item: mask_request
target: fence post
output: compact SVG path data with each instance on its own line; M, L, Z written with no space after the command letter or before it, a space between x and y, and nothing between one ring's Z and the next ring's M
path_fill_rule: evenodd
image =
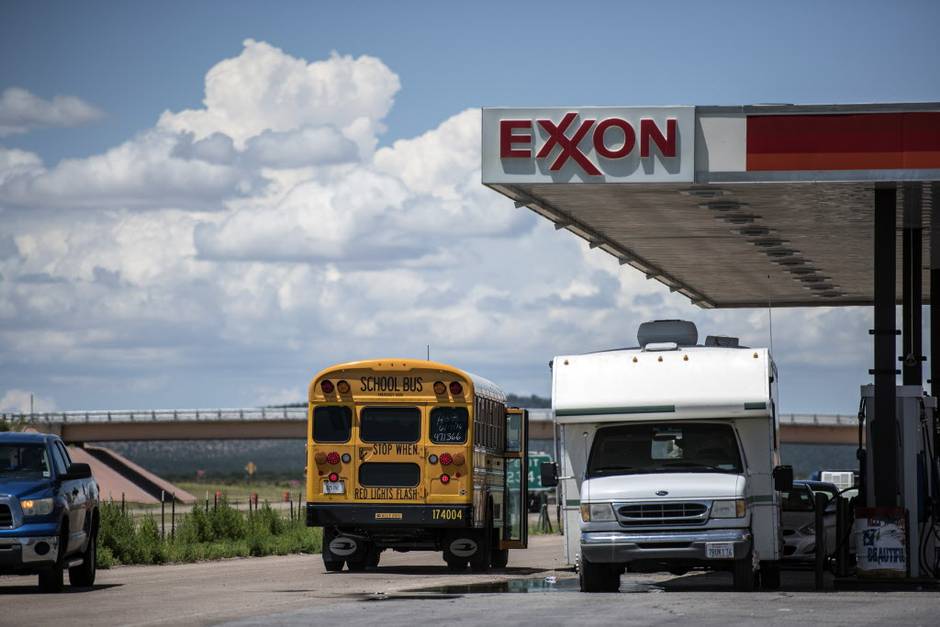
M176 499L175 497L175 493L171 493L171 539L175 538L175 503Z
M161 489L161 538L165 538L165 491Z
M122 491L121 498L121 507L122 515L126 513L125 493L123 492Z

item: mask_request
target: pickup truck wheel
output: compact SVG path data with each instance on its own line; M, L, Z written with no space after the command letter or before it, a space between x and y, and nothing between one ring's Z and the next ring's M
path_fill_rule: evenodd
M620 570L618 566L613 564L598 564L587 561L582 558L579 569L579 574L580 588L582 592L592 593L603 592L618 592L620 585Z
M57 593L62 591L64 586L63 582L65 554L69 537L67 527L63 527L58 544L58 550L55 564L51 567L40 572L38 578L38 584L41 591L47 593Z
M756 574L753 569L753 561L751 552L748 552L747 556L739 560L734 561L732 570L733 578L733 586L736 591L747 592L752 592L755 588L755 584Z
M82 587L90 587L94 585L96 574L96 556L97 534L93 533L89 539L88 545L85 551L81 556L83 560L82 564L69 569L69 580L71 586Z

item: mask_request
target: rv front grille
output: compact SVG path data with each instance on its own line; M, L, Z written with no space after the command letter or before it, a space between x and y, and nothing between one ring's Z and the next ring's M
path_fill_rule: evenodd
M617 509L618 519L621 524L627 526L683 525L690 524L701 524L707 520L708 502L655 502L653 503L634 503L620 505Z

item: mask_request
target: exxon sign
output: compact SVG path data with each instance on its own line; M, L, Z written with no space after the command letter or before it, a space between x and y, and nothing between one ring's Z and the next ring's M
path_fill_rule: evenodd
M513 109L483 109L483 184L520 184L586 182L692 182L694 174L694 107L620 108L591 108Z

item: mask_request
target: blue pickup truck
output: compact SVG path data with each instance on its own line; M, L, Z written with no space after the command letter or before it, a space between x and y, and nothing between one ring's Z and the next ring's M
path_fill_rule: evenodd
M40 588L44 591L57 592L62 590L64 569L68 569L70 586L91 587L95 582L97 537L99 517L99 491L88 464L73 463L60 437L46 434L2 432L0 436L0 574L38 575Z

